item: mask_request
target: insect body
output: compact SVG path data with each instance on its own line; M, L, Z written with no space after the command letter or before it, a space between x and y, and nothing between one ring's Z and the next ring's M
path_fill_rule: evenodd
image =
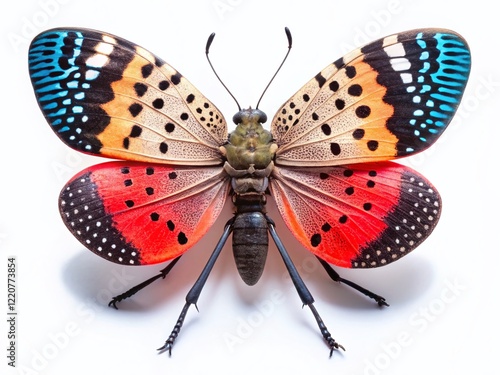
M236 212L233 234L233 249L237 267L242 278L248 285L254 285L260 277L263 271L268 249L267 222L264 214L265 196L269 183L269 178L273 170L273 160L277 146L273 141L271 133L263 128L261 123L266 114L259 110L248 109L239 112L235 118L238 124L234 132L230 135L228 144L220 149L227 159L223 167L231 178L231 185L234 192L233 196Z
M470 53L466 43L456 32L440 29L421 29L388 36L356 50L326 67L283 104L272 120L270 132L262 127L268 117L259 109L240 109L233 119L237 128L228 135L225 119L215 106L174 68L144 49L116 36L86 29L53 29L42 33L33 40L29 52L30 75L38 103L52 129L70 147L86 153L124 160L105 163L85 169L69 181L60 193L60 213L67 227L80 242L99 256L119 264L140 265L172 261L158 274L110 301L113 306L158 279L166 276L185 252L202 237L215 221L227 197L231 196L235 211L200 276L186 297L186 303L172 332L161 349L171 351L190 306L196 303L211 270L229 236L233 235L233 250L238 270L245 283L255 285L263 272L270 235L282 257L303 304L310 308L330 350L342 348L332 337L314 306L314 301L277 234L274 223L265 210L267 196L272 195L286 224L302 245L314 254L333 280L343 282L383 305L387 305L384 298L340 277L329 264L350 268L366 268L386 265L409 253L430 235L440 216L441 200L437 191L427 179L412 169L389 160L420 152L434 143L450 122L460 102L470 72Z

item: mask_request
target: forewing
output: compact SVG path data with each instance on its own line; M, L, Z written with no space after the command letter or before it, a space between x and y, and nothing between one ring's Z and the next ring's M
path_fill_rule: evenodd
M60 196L60 210L63 220L69 229L80 242L99 256L116 263L132 265L154 264L171 259L185 252L201 238L215 221L223 206L229 190L229 185L227 176L221 167L177 167L136 162L108 162L91 167L77 174L63 189Z
M283 105L274 117L271 128L279 148L276 154L276 165L307 166L324 166L392 159L421 151L431 145L443 132L455 113L463 94L470 70L470 52L465 40L453 31L440 29L422 29L392 35L373 42L352 52L328 66L313 78Z
M285 167L276 167L272 175L271 190L283 219L291 231L306 248L323 259L338 266L351 268L378 267L394 261L409 253L430 235L439 218L441 207L440 197L436 189L421 175L409 168L392 162L377 162L352 165L302 169Z
M29 50L29 70L36 97L43 113L54 131L68 146L83 152L121 159L176 164L203 165L222 163L219 148L227 140L227 129L225 120L217 108L210 102L176 70L148 51L121 38L97 31L82 29L53 29L42 33L33 40Z

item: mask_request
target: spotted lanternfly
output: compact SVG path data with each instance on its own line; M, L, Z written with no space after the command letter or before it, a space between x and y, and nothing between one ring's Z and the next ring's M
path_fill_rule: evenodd
M357 49L329 65L309 81L278 110L268 131L262 127L268 116L258 108L240 109L233 118L236 128L228 135L226 122L220 111L175 69L143 48L116 36L86 29L54 29L43 32L34 39L29 50L29 70L37 101L51 127L64 143L80 152L123 160L104 163L85 169L70 180L60 194L60 213L69 230L82 244L103 258L123 265L147 265L172 260L160 273L112 300L112 306L168 273L183 254L205 234L216 220L229 195L235 210L203 271L186 298L186 303L171 334L160 349L170 352L190 306L196 303L209 274L227 239L232 234L234 255L238 271L246 284L254 285L261 276L266 258L270 234L287 267L302 302L310 308L331 351L343 347L332 338L315 307L314 301L277 234L274 223L265 210L267 194L272 196L287 226L304 247L314 254L333 280L343 282L383 305L387 305L384 298L340 277L329 264L349 268L379 267L391 263L412 251L430 235L440 216L441 200L437 191L427 179L409 167L387 161L422 151L435 142L450 122L463 95L470 69L470 52L465 40L453 31L441 29L419 29L388 36ZM287 57L291 47L291 33L285 28L289 44ZM206 54L213 40L213 33L208 40Z

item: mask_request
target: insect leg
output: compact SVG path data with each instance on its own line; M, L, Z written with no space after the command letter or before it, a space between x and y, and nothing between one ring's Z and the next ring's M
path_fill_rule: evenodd
M186 302L170 335L163 346L158 349L160 351L168 351L170 355L174 343L182 327L185 317L190 306L194 304L197 310L197 302L202 290L211 271L226 241L233 229L234 217L226 223L223 233L207 263L201 273L199 277L191 289L186 296Z
M349 286L363 294L373 299L377 302L379 306L390 306L386 302L384 297L382 297L372 292L349 280L343 278L333 269L329 263L319 257L317 258L327 273L333 281L344 283L344 284Z
M282 257L286 267L290 275L296 289L304 305L308 306L313 314L319 327L321 333L324 339L330 348L330 358L334 349L340 349L345 350L343 346L339 344L334 340L316 309L314 305L314 299L299 274L289 255L279 237L275 229L275 224L270 218L266 216L268 223L269 231Z
M108 306L112 306L117 309L116 303L120 302L123 300L132 296L144 288L158 279L162 278L164 279L181 257L181 255L171 261L164 269L160 270L158 274L133 287L125 292L117 296L113 297L111 301L109 302Z

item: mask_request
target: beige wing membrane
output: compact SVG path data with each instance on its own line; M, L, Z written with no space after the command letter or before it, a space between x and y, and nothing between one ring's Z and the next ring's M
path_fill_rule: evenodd
M218 148L227 141L227 129L226 122L219 110L175 69L145 49L119 37L96 31L84 29L53 29L36 36L30 47L30 74L40 107L51 127L62 140L72 148L87 153L127 160L190 165L210 165L221 164L222 158Z
M331 166L354 163L388 160L420 152L434 143L446 128L456 111L464 91L470 71L470 51L464 39L454 31L439 29L420 29L387 36L354 51L326 67L285 103L274 117L271 130L279 147L276 153L276 164L295 166Z
M367 63L363 62L363 54L358 50L343 58L349 62L337 67L341 63L336 62L326 67L283 105L274 118L272 125L272 132L279 146L277 153L277 165L318 166L337 165L352 162L384 160L394 158L397 139L386 127L386 120L393 115L393 108L381 100L388 90L376 81L377 74Z

